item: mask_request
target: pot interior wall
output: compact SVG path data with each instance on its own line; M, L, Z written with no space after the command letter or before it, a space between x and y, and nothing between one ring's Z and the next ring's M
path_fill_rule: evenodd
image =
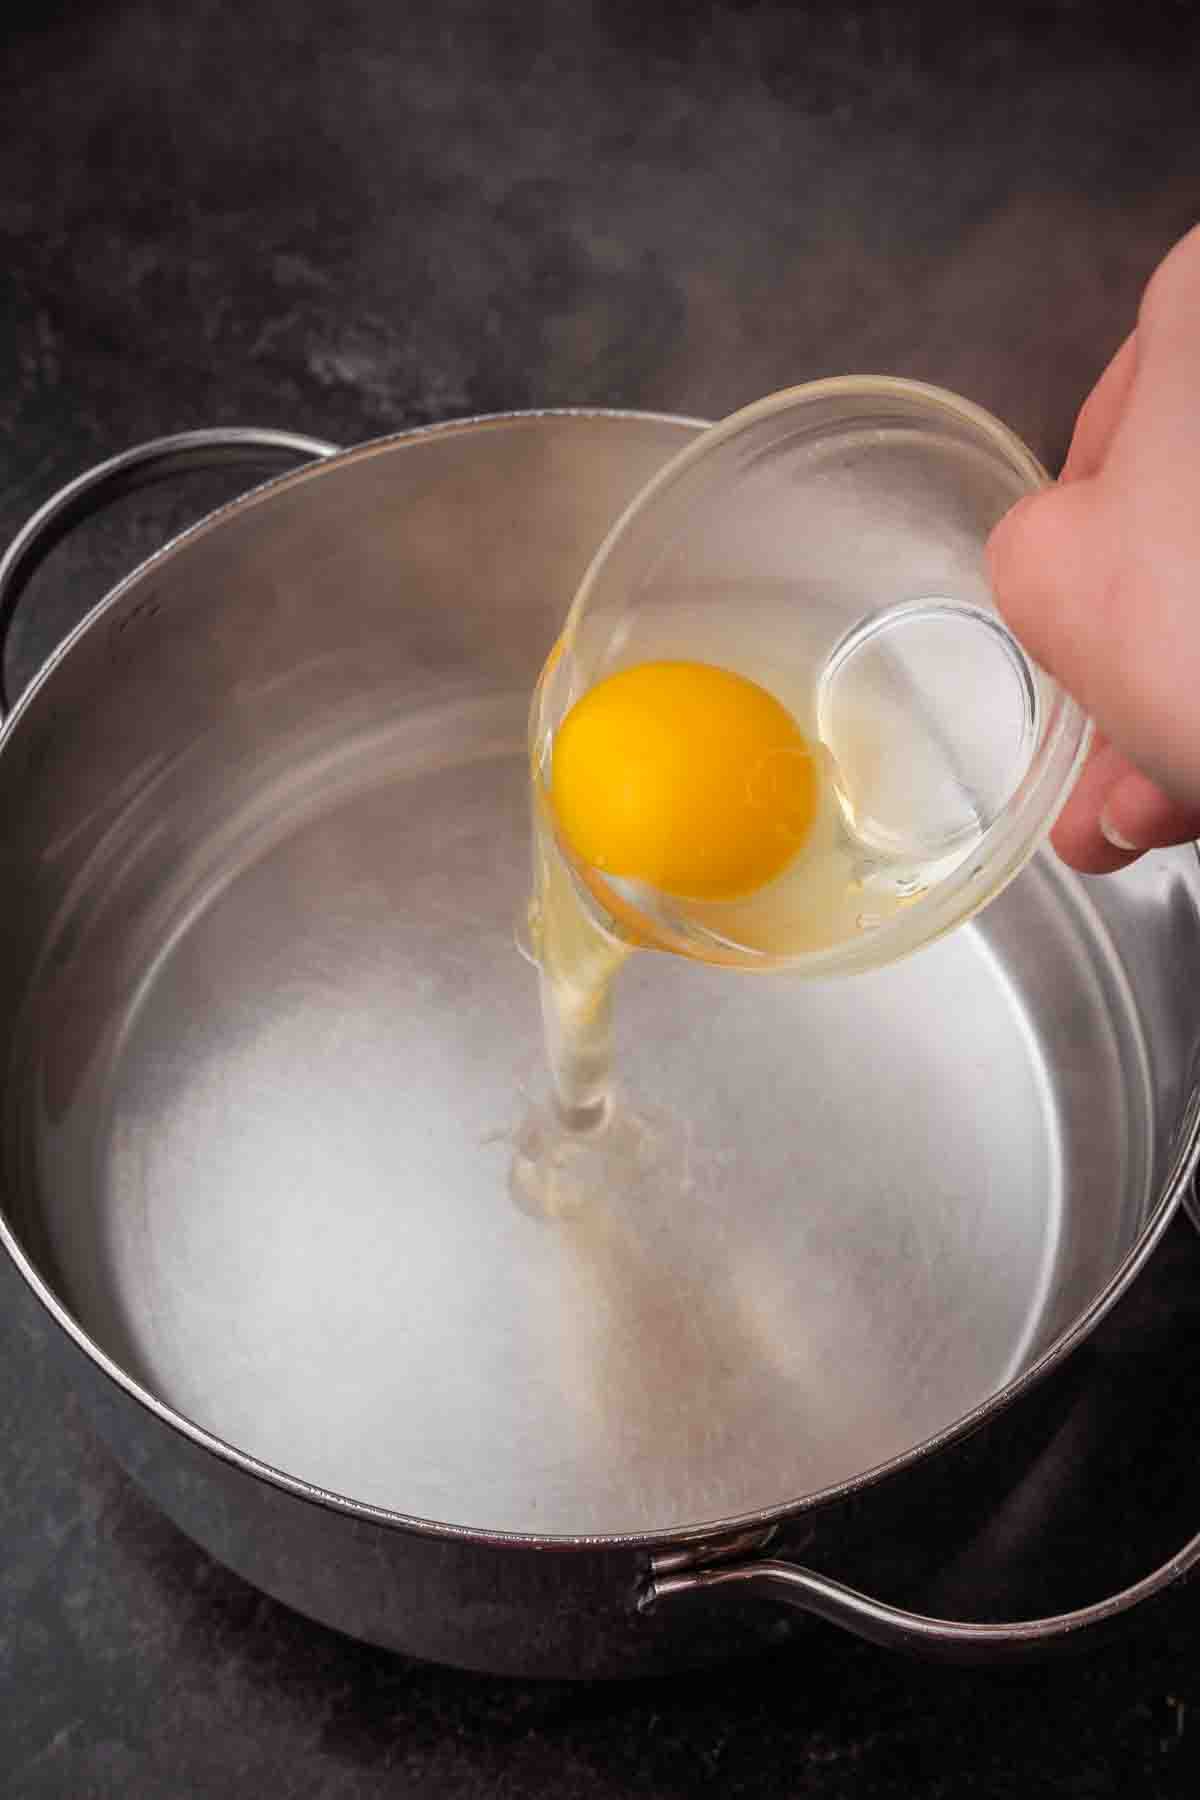
M6 1094L9 1214L18 1237L82 1328L129 1374L202 1428L287 1473L349 1498L457 1525L543 1534L654 1532L772 1507L844 1481L925 1440L992 1396L1078 1316L1134 1245L1166 1173L1194 1074L1200 945L1194 860L1180 851L1103 884L1082 883L1042 856L980 920L896 968L842 983L764 982L647 955L625 972L619 999L622 1082L644 1118L640 1180L570 1218L541 1216L510 1175L543 1088L535 980L513 942L527 881L523 738L527 694L589 556L624 501L688 434L685 425L615 418L524 418L370 447L238 504L137 576L60 661L11 728L0 763L6 890L1 1002L16 1022Z

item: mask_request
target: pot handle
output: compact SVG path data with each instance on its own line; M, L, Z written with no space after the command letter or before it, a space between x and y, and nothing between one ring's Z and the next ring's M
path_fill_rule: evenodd
M339 446L298 434L266 429L234 427L190 431L156 439L131 448L84 472L62 487L33 514L15 536L0 562L0 647L4 641L19 596L41 562L71 528L117 497L182 472L240 462L253 463L322 459L335 453ZM0 726L10 706L3 679L3 659L0 655Z
M1044 1648L1081 1648L1102 1637L1113 1621L1189 1575L1200 1560L1200 1533L1164 1565L1135 1584L1090 1606L1040 1619L991 1623L948 1620L912 1613L890 1605L800 1565L768 1558L683 1572L664 1572L655 1559L640 1605L646 1611L678 1596L723 1587L748 1589L783 1602L883 1646L947 1662L1019 1660Z
M1041 1618L1007 1622L966 1622L926 1616L895 1607L801 1565L767 1557L739 1558L737 1546L711 1552L706 1566L700 1553L667 1552L651 1559L650 1576L639 1599L640 1610L648 1611L685 1595L720 1589L746 1590L788 1604L885 1647L948 1662L1015 1661L1044 1650L1086 1647L1105 1636L1114 1621L1188 1578L1200 1564L1200 1537L1197 1533L1161 1567L1121 1591L1077 1610ZM1190 1186L1189 1211L1200 1225L1200 1179Z

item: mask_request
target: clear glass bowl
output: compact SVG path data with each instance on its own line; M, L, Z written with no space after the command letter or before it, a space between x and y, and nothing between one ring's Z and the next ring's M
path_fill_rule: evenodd
M1089 738L1085 714L1017 645L994 610L983 553L991 528L1015 501L1049 479L1021 440L985 411L943 390L899 379L862 376L821 381L770 396L703 432L659 473L616 522L588 570L533 698L530 745L539 836L546 854L560 858L593 923L610 936L711 961L824 975L877 966L912 951L972 915L1018 872L1052 824L1073 782ZM625 667L660 658L714 663L757 681L789 708L824 762L826 810L815 836L825 848L758 895L721 903L684 901L582 865L555 831L548 789L555 733L572 704L595 683Z

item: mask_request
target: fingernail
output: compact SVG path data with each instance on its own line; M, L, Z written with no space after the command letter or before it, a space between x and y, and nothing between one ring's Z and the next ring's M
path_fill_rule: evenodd
M1140 847L1131 842L1115 827L1106 813L1102 813L1100 821L1101 832L1105 839L1113 848L1125 853L1134 853L1139 851Z

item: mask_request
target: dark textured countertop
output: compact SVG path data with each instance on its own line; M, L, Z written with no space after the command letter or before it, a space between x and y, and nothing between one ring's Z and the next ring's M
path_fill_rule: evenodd
M604 402L714 416L775 387L850 368L900 372L947 384L1001 413L1052 463L1063 454L1077 403L1131 322L1141 283L1200 208L1196 31L1186 6L961 8L443 0L439 5L95 1L81 8L19 6L9 24L0 130L0 428L3 447L0 540L65 478L140 439L203 424L269 423L349 443L447 416L527 406ZM0 1313L0 1791L10 1797L479 1795L1161 1796L1194 1793L1200 1758L1200 1596L1189 1593L1108 1649L1041 1668L963 1671L914 1664L816 1626L777 1654L713 1672L623 1685L530 1685L423 1666L345 1640L286 1611L214 1564L157 1515L97 1444L46 1354L48 1326L7 1270ZM1184 1221L1093 1353L1093 1378L1054 1444L1062 1493L1036 1544L996 1534L1024 1593L1071 1557L1092 1589L1147 1569L1199 1519L1200 1247ZM218 491L204 483L182 495L141 496L65 547L22 604L6 662L17 683L108 584Z

